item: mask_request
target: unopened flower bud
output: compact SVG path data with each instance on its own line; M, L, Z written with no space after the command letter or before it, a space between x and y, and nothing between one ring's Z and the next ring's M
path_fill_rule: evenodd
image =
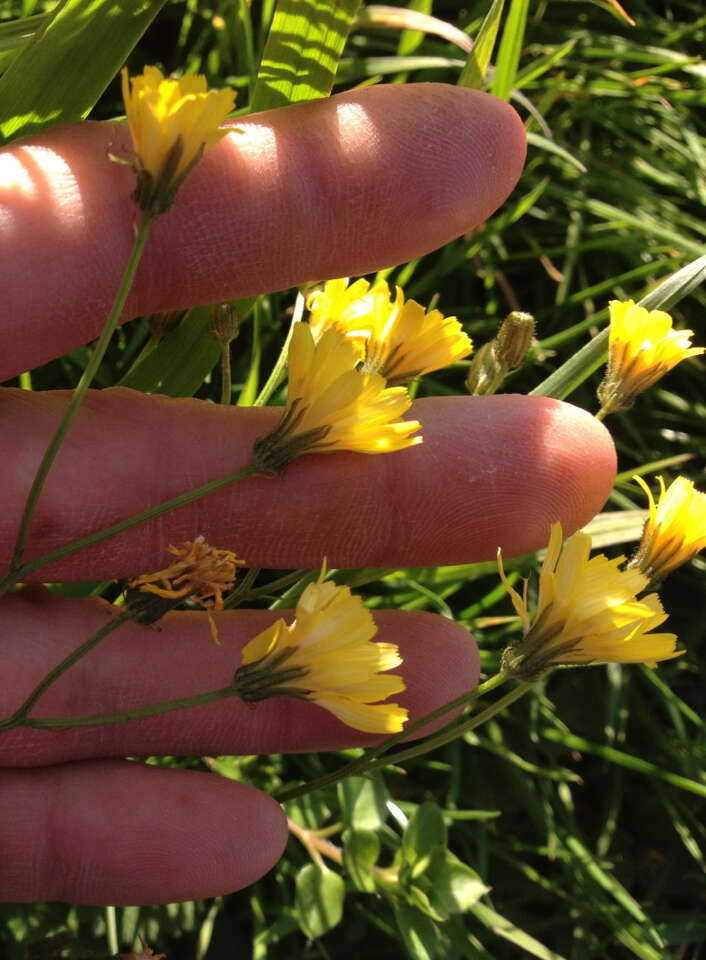
M466 379L466 387L471 395L492 395L501 387L506 377L521 367L525 359L534 335L534 318L530 314L519 311L512 311L501 324L496 338L480 348L471 363Z
M152 314L146 318L152 335L152 339L155 345L177 329L188 312L188 310L178 310Z
M212 305L210 316L210 323L209 327L211 334L218 343L223 346L229 344L232 340L236 338L239 332L239 323L236 309L233 304L227 302Z
M531 314L519 311L512 311L501 324L497 336L497 354L498 360L508 374L519 369L524 362L532 342L535 330L535 320Z

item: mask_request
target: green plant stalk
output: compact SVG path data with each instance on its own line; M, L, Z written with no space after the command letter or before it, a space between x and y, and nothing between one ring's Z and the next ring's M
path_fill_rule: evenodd
M301 321L304 309L305 299L301 292L298 292L290 326L286 339L279 356L264 386L255 400L253 405L257 407L265 406L274 392L284 379L288 356L289 345L295 324Z
M32 708L49 687L73 665L95 647L106 637L130 618L127 611L114 618L102 627L87 640L69 654L54 668L44 677L22 704L12 715L4 720L0 720L0 732L6 731L22 725Z
M25 576L49 564L132 528L148 520L155 518L207 495L257 472L257 467L251 463L223 477L186 492L108 527L104 528L25 563L15 570L11 570L0 582L0 596Z
M532 396L543 396L563 399L571 393L599 367L603 364L606 358L608 349L609 328L606 328L593 338L528 394Z
M352 761L337 770L297 787L292 788L275 795L276 801L283 802L331 785L349 777L362 774L393 761L384 755L396 744L430 723L452 711L467 704L471 704L506 682L509 678L508 674L500 672L473 690L466 692L408 725L400 732L367 749L362 757ZM448 726L434 736L411 749L411 756L426 752L435 745L427 746L434 739L449 730ZM494 711L486 719L502 708L503 700L489 709ZM452 739L458 734L454 732ZM410 751L401 751L406 754Z
M81 716L44 718L26 717L17 726L33 729L52 729L103 726L160 715L178 710L199 706L237 695L232 684L225 687L203 693L156 703L123 711Z
M232 400L232 385L230 340L221 344L221 397L220 401L222 405L229 405Z
M151 217L144 216L137 230L133 247L114 302L105 325L90 359L43 457L30 489L21 522L10 567L10 573L18 570L21 566L33 516L46 479L57 454L75 416L104 356L117 324L133 282L135 274L141 258L151 223Z

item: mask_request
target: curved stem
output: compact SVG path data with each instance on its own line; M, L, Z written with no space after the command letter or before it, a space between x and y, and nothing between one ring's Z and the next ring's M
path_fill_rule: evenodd
M52 670L41 681L18 709L9 717L4 720L0 720L0 732L9 730L21 725L35 704L52 684L80 659L96 646L107 636L129 619L128 613L124 612L111 620L101 628L86 641L69 654Z
M26 728L37 729L48 729L103 726L160 715L166 713L210 703L236 695L231 684L223 688L204 693L151 704L144 707L133 708L128 710L102 714L69 717L41 718L26 717L19 725Z
M10 568L11 572L17 570L21 565L32 519L42 490L48 474L63 441L104 356L124 306L140 261L151 223L151 218L145 216L138 227L133 248L116 297L105 325L90 359L74 391L70 401L46 450L32 483L21 520Z
M473 690L465 692L461 695L406 726L404 730L367 749L362 757L352 761L329 774L325 774L306 784L287 790L275 795L275 799L281 802L324 788L349 777L367 772L372 769L390 762L384 754L392 747L413 733L450 712L467 704L472 704L485 695L503 684L509 679L508 675L501 672ZM433 738L429 738L415 748L416 752L426 752L427 744Z
M257 407L265 406L273 393L283 380L288 357L289 345L295 323L300 322L303 314L305 299L301 292L298 292L291 323L285 342L273 369L253 405Z
M26 575L49 564L125 531L147 521L216 491L234 482L257 472L255 465L249 464L232 473L186 492L117 523L97 531L23 564L18 568L9 572L0 582L0 596L10 586L22 579Z

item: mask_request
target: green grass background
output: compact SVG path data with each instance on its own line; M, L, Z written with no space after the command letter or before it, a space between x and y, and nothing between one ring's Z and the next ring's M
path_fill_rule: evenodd
M61 956L98 958L134 946L138 932L169 958L336 958L359 953L375 958L700 958L706 956L704 665L704 562L699 558L666 581L661 596L687 655L654 671L617 665L558 673L484 728L376 777L374 786L349 782L290 803L288 814L344 850L345 866L329 861L330 875L312 877L311 857L295 837L278 867L251 889L215 900L162 907L109 910L57 904L0 906L0 960L58 955L64 941L41 942L67 930L76 936ZM635 298L704 252L706 183L704 11L700 0L630 1L631 27L608 2L507 0L485 87L510 97L527 124L531 142L527 166L515 193L483 230L384 274L418 301L458 315L477 345L492 337L502 316L515 307L535 314L538 339L528 363L505 387L527 393L605 325L609 298ZM69 1L59 6L73 29L46 20L51 5L25 0L0 6L0 129L7 138L67 119L114 117L123 111L115 74L127 56L133 74L149 63L207 73L210 85L234 84L241 109L323 92L336 76L334 92L362 82L458 82L466 54L438 36L363 27L345 36L356 3L294 0L283 6L327 25L328 54L311 65L308 90L255 82L275 4L225 0L132 4ZM620 475L606 511L645 507L630 475L688 475L704 490L706 411L703 361L684 363L625 414L608 418L619 454ZM479 641L484 672L495 673L504 644L518 626L490 565L395 571L361 587L370 606L434 610L467 625ZM219 399L217 352L202 336L206 312L196 310L152 362L128 374L134 386ZM250 403L277 357L295 291L262 296L250 307L232 351L234 391ZM332 771L356 752L333 755L222 758L217 768L270 791ZM95 385L107 386L123 380L150 336L142 318L118 330ZM488 11L489 0L465 4L419 0L408 6L450 22L475 38ZM74 386L89 354L86 346L34 372L23 384L38 389ZM80 78L57 92L50 81L60 57L90 36L106 55L88 57ZM472 871L457 869L457 886L443 909L428 899L440 880L438 851L449 850ZM698 288L673 308L676 324L694 329L698 344L706 344L703 289ZM370 850L379 851L379 866L405 860L398 884L372 889L365 876ZM419 384L419 395L461 391L465 369L463 364ZM155 382L155 369L194 354L193 339L204 346L180 381ZM571 401L594 411L599 370L572 394ZM205 769L200 759L161 758L155 762ZM311 893L329 905L328 921L316 920ZM629 549L609 526L607 551ZM300 56L312 60L304 30Z

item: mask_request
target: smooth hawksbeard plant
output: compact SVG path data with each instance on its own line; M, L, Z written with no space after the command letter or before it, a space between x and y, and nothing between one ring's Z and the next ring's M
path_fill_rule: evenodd
M296 606L295 621L289 625L281 618L248 643L242 652L242 664L235 674L233 691L245 701L253 703L273 696L287 695L313 701L356 730L372 733L394 733L402 730L408 713L396 703L379 702L406 689L402 677L385 673L403 663L395 644L372 641L378 629L372 616L360 598L352 595L349 588L324 581L325 569L321 570L320 578L305 589Z
M637 569L651 582L660 581L675 569L693 558L706 544L706 494L696 490L692 481L682 476L677 477L666 490L662 477L657 477L661 490L657 505L648 486L638 475L634 478L648 495L649 513L637 551L628 566Z
M503 670L508 673L530 681L551 667L561 664L585 665L595 662L645 663L649 665L678 656L676 635L667 633L649 633L668 618L657 595L653 593L638 601L637 596L648 584L648 578L637 569L619 569L625 558L608 559L602 553L590 558L591 537L579 531L570 537L562 549L562 529L558 522L552 525L547 553L540 572L538 602L534 617L530 616L525 595L521 596L509 583L503 568L500 549L497 556L500 575L523 625L523 637L510 644L503 655Z
M172 204L179 186L204 153L229 132L218 127L233 109L236 94L231 90L208 91L205 77L190 75L177 79L166 78L157 67L147 66L142 75L129 79L126 67L122 72L122 90L127 119L133 141L138 182L134 197L139 208L148 216L157 216L166 212Z
M328 453L343 450L374 454L396 451L422 442L421 436L412 436L421 426L417 420L405 421L400 419L412 403L407 390L402 387L388 387L382 375L363 373L357 369L357 353L355 345L334 329L327 330L317 344L307 323L294 324L289 349L289 374L288 397L284 415L276 429L269 435L256 441L254 448L254 464L259 469L277 473L299 456L310 453Z
M630 301L613 300L609 303L610 323L608 364L605 376L598 388L598 398L601 404L600 419L609 413L630 409L637 395L642 393L684 359L704 353L704 348L691 346L692 330L672 330L672 317L660 309L651 311Z
M386 281L380 279L371 288L367 280L358 280L349 286L345 278L329 281L306 299L310 313L309 322L316 340L329 328L333 326L358 346L363 372L381 374L390 385L405 384L417 377L442 368L469 355L473 345L456 317L446 317L438 310L425 311L420 304L412 300L405 301L402 289L398 286L393 301Z

